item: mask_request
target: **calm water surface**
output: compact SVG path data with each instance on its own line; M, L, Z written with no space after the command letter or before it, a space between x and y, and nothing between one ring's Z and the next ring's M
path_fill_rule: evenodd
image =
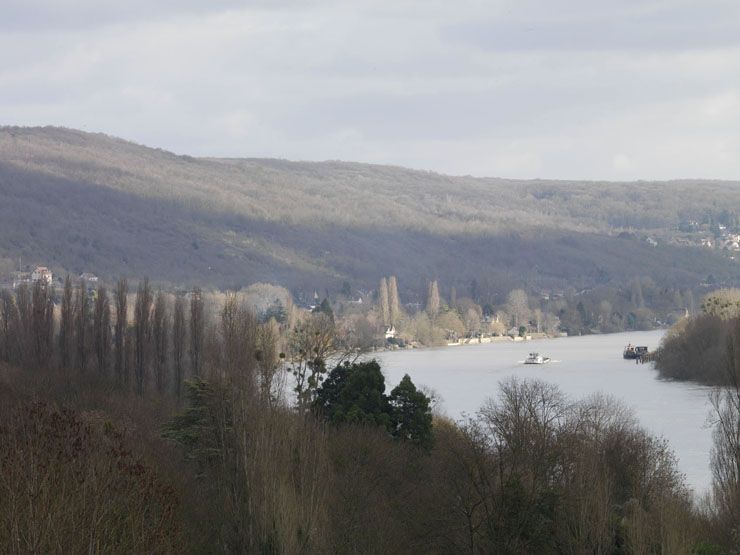
M464 413L473 415L485 399L496 395L499 382L506 377L539 378L556 384L574 400L598 392L610 394L620 399L633 409L641 424L652 433L667 438L677 456L680 470L686 474L687 480L697 493L704 493L710 484L709 454L711 447L711 431L706 425L709 408L707 397L709 388L692 384L661 381L652 366L622 359L622 350L627 343L649 346L651 350L657 347L664 331L638 332L515 342L385 352L375 355L381 362L389 390L397 384L406 372L416 384L430 386L442 397L442 411L456 420ZM531 350L552 358L553 362L546 365L525 365L521 362Z

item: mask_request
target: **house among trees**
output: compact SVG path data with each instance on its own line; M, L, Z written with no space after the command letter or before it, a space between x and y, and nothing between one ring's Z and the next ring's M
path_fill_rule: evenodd
M392 326L387 326L386 325L384 335L385 333L385 339L387 340L396 338L395 337L397 332L395 326L391 325Z
M13 277L13 281L12 285L13 289L18 288L21 284L26 283L28 284L31 283L31 274L27 272L17 271L19 272L14 272Z
M31 282L44 281L47 285L51 285L53 279L53 275L51 271L46 267L42 266L37 266L31 274Z
M99 280L98 276L92 273L88 272L84 272L79 275L79 279L85 282L88 288L97 286Z

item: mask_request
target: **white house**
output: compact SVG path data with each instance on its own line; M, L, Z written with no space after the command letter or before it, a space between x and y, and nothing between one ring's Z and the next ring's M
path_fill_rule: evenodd
M32 271L31 276L31 281L33 282L42 281L49 285L53 282L53 274L47 267L39 266Z
M79 275L79 279L80 279L86 282L87 284L92 285L97 284L99 280L98 276L92 273L88 272L84 272Z

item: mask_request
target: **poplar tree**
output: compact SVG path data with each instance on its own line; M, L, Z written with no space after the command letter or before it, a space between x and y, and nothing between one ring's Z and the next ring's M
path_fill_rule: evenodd
M68 274L65 279L61 302L60 315L60 323L58 340L59 346L59 362L61 370L68 370L71 361L73 332L74 321L73 318L73 293L71 280Z
M128 379L126 363L127 359L126 352L127 311L127 301L128 287L126 279L123 278L118 281L115 294L116 310L115 339L115 369L116 379L119 385L128 384Z
M175 300L173 319L172 342L173 369L174 373L173 380L174 391L177 398L180 399L184 370L184 360L187 329L186 328L185 303L183 297L177 296Z
M164 393L168 377L169 341L169 319L167 307L166 295L160 290L156 297L152 321L152 337L154 349L154 372L157 389L160 394Z
M53 292L46 283L39 280L34 283L31 305L30 336L35 368L39 370L49 365L53 351Z
M14 298L8 290L4 289L0 291L0 360L9 363L15 362L14 354L18 351L12 347L17 344L18 313Z
M388 280L389 311L390 324L394 326L398 324L400 318L401 312L400 300L398 292L397 280L395 276L390 276Z
M31 353L30 338L31 303L29 287L27 283L21 283L16 290L16 300L17 318L16 335L18 347L19 361L25 365L29 365Z
M428 314L430 318L434 319L439 312L440 306L440 299L437 280L434 280L429 283L427 301L426 309Z
M134 310L134 357L135 355L134 368L137 391L139 395L143 395L149 361L151 334L151 320L152 296L148 278L145 278L138 286Z
M389 294L387 282L385 277L380 279L379 292L379 306L380 314L383 324L387 326L390 322Z
M76 367L79 371L84 372L87 366L87 346L88 336L89 314L90 310L85 281L80 278L75 296L74 311L74 321L75 335L76 355L75 357Z
M201 290L197 288L192 291L190 303L190 346L189 350L192 372L193 377L199 377L201 369L201 362L204 334L204 310Z
M93 341L96 358L98 373L102 375L108 373L111 344L111 330L110 328L111 320L110 302L106 287L100 287L97 292L94 306L93 327Z

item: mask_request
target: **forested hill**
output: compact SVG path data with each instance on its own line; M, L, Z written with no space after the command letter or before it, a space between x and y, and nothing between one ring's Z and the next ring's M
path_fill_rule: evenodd
M396 167L339 162L310 163L255 159L209 159L181 156L102 135L57 128L0 128L0 257L47 265L58 271L92 271L109 278L124 275L148 275L156 281L234 287L257 281L270 281L296 288L333 287L346 280L356 286L373 286L381 275L395 274L408 288L417 288L426 278L436 278L448 286L487 281L504 291L514 286L587 288L599 283L623 284L636 276L648 276L667 286L691 287L708 278L727 284L738 283L740 265L721 252L673 244L680 222L726 217L740 206L740 183L704 181L613 183L454 177Z

